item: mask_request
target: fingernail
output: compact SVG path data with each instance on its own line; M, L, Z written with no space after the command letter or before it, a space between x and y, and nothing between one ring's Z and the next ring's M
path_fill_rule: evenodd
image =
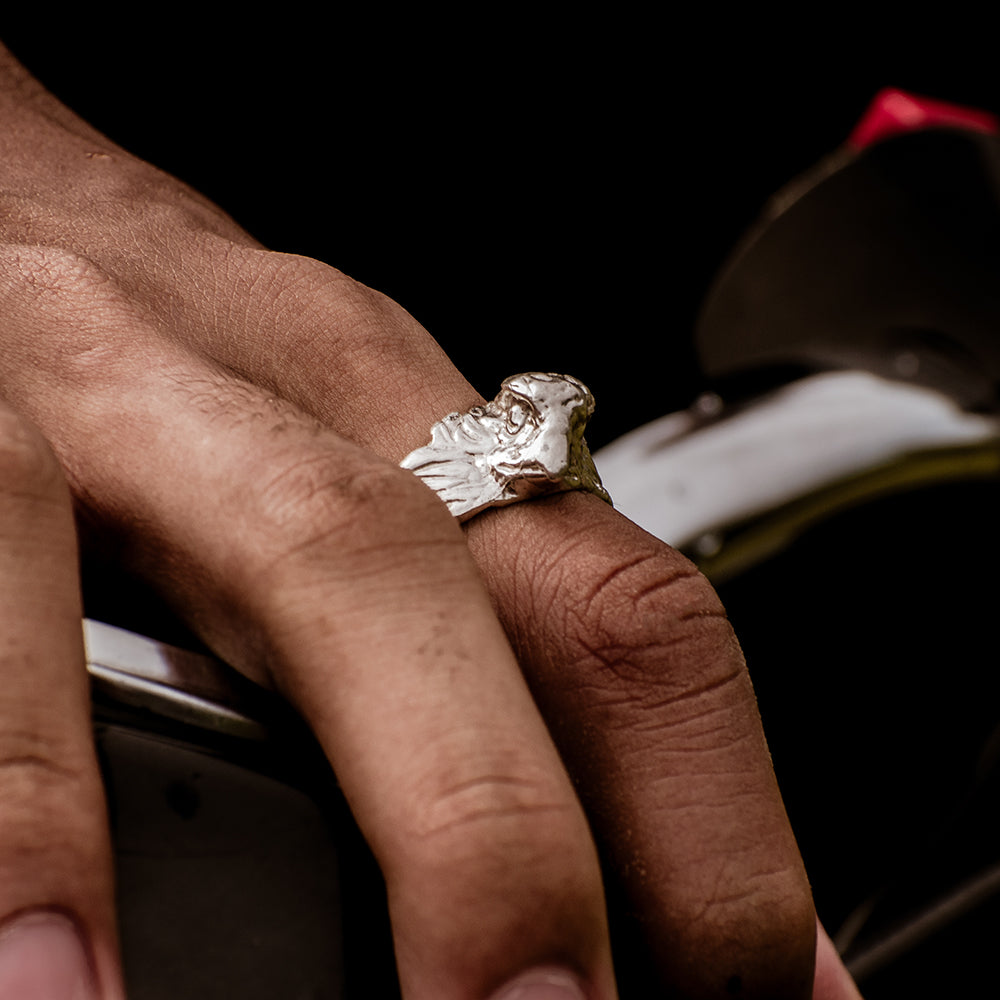
M494 994L491 1000L586 1000L585 995L577 979L569 973L556 969L538 969L524 974L511 981Z
M97 1000L96 984L86 950L76 928L69 919L54 913L34 913L17 918L0 929L0 997L24 1000Z

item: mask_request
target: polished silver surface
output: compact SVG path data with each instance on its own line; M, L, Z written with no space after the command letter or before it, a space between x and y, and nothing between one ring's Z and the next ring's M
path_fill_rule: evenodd
M138 709L163 719L181 723L214 733L254 740L264 740L269 732L262 706L270 695L261 689L259 702L247 696L251 683L222 662L210 656L178 648L115 626L84 618L83 627L88 672L96 692L120 705Z
M399 464L415 473L445 502L453 515L463 521L486 509L553 492L586 489L610 503L610 498L600 481L584 437L585 426L594 408L594 399L585 385L570 376L547 373L526 373L507 378L495 400L464 413L450 413L431 428L431 443L412 452Z

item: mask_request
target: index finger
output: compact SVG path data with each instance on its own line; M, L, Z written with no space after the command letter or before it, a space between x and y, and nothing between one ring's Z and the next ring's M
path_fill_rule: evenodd
M69 495L54 456L36 429L0 404L0 997L122 997L114 917L110 837L92 734L88 682L84 658L75 541Z

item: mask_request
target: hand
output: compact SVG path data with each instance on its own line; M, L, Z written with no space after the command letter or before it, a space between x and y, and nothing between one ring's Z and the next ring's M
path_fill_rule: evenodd
M387 879L401 979L408 998L485 997L533 969L559 967L593 999L615 994L595 839L628 890L666 983L683 996L802 996L811 989L816 920L804 874L772 774L745 666L716 596L685 560L590 496L575 494L486 513L460 530L433 494L395 463L426 440L434 420L480 401L426 332L396 304L316 261L267 252L205 199L108 142L56 102L7 57L0 64L0 190L0 300L5 318L0 390L45 431L68 475L87 542L115 552L125 568L144 576L217 653L251 677L282 691L315 728Z

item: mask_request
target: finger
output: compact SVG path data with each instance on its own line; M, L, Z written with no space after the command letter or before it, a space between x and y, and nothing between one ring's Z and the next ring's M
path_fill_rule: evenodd
M591 496L575 494L489 513L470 523L469 539L543 712L558 722L557 740L581 785L599 837L626 885L649 933L651 948L665 980L680 986L684 996L803 996L812 980L815 920L806 879L778 792L743 659L717 597L687 561ZM516 562L497 558L516 538L520 547Z
M378 525L352 523L352 545L337 531L284 565L278 605L262 605L256 617L272 635L274 665L285 691L302 707L325 742L355 812L386 873L402 979L410 997L484 996L526 969L560 964L607 997L612 992L603 900L595 854L583 814L479 582L461 536L431 498L416 497L410 481L390 482L399 473L393 468L370 505Z
M817 943L816 966L813 990L813 1000L861 1000L861 994L846 968L835 947L822 925L817 922Z
M158 331L108 283L62 274L90 296L90 310L69 315L59 305L11 296L9 316L33 322L36 382L18 381L19 399L50 427L85 509L132 566L154 581L219 654L260 681L277 683L312 723L332 762L348 800L386 875L400 972L409 998L485 997L532 970L561 969L596 998L614 995L604 905L596 854L585 818L546 729L539 717L456 524L437 499L411 475L349 443L293 407L161 343ZM102 329L101 380L82 380L54 344L66 344L69 325L77 343L87 341L92 323ZM115 453L108 457L104 443L114 435Z
M68 494L55 459L37 431L0 404L0 997L122 998L114 925L111 859L105 807L92 737L87 679L83 649L74 532Z

